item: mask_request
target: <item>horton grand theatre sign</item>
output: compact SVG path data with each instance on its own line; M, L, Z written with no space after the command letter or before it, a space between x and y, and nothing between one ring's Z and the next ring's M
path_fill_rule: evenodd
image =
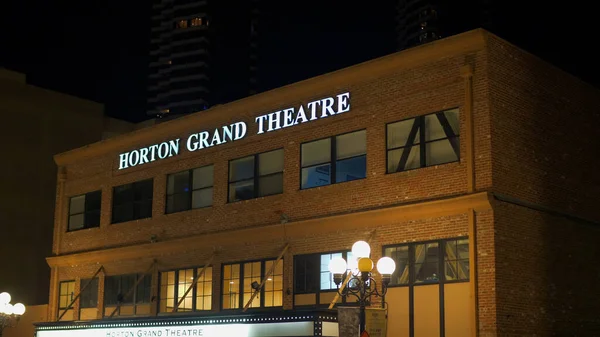
M119 154L119 170L144 164L178 155L182 146L191 152L239 140L247 136L247 122L241 121L212 130L203 131L189 135L183 142L178 138L127 152ZM317 100L298 107L291 107L256 117L254 121L257 125L257 135L309 122L350 111L350 93L346 92L338 95Z

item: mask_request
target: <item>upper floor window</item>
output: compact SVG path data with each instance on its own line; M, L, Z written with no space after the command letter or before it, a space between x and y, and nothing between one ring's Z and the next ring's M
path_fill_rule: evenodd
M178 270L162 272L160 274L160 313L166 313L173 312L175 306L183 298L177 310L178 312L211 310L212 306L212 267L207 267L201 275L199 275L203 268L182 269ZM192 287L193 283L196 278L198 278L196 285Z
M101 191L97 191L77 196L70 197L68 228L69 231L88 228L99 227L100 219Z
M211 206L213 201L213 184L214 174L213 165L209 165L203 167L171 174L167 178L167 190L166 213L172 213L186 210Z
M104 316L109 317L117 309L115 316L151 315L151 276L140 274L130 274L128 275L105 276L104 294L105 310Z
M188 20L180 20L176 23L176 27L180 29L184 29L188 27Z
M328 269L330 260L337 257L342 257L350 262L355 261L352 256L352 252L337 252L335 253L312 254L306 255L299 255L295 256L294 265L294 303L296 306L309 305L316 305L318 304L325 305L329 304L335 295L337 287L333 280L333 276Z
M259 261L223 265L222 305L222 309L236 309L243 308L250 300L255 290L260 284L268 271L271 270L276 260L265 260ZM251 301L249 308L267 307L275 307L282 306L283 296L283 260L280 260L275 267L272 274L268 277L264 285L258 294Z
M153 183L152 179L142 181L136 182L119 186L113 188L113 198L112 223L117 223L140 219L152 217Z
M366 178L366 129L354 132L302 144L301 149L301 160L302 164L301 181L301 188L304 189L336 183Z
M405 245L397 245L384 247L384 255L393 258L396 264L396 269L392 276L390 284L395 285L421 284L469 280L469 243L468 239L452 239L423 243L417 243Z
M459 138L460 126L458 109L454 109L393 123L387 125L387 172L391 173L458 161L460 157L460 145Z
M283 193L283 178L284 156L283 148L276 150L229 161L229 202L232 202Z
M191 20L191 26L201 26L202 24L202 18L197 17L192 19Z

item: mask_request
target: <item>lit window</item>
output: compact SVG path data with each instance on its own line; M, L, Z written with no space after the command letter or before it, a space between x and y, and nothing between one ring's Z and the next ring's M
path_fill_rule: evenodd
M460 155L459 128L459 109L454 109L389 124L387 126L387 173L404 171L412 169L459 161Z
M211 310L212 306L212 267L206 267L202 275L199 275L203 268L189 269L185 269L163 272L160 273L160 313L166 313L172 312L178 302L185 296L177 310L178 312ZM197 277L199 277L196 287L190 288Z
M196 17L191 20L191 26L201 26L202 24L202 18L200 18Z
M301 175L302 179L301 184L302 189L365 178L366 176L366 131L362 130L354 132L302 144L301 149L302 164Z
M59 309L66 309L71 302L73 301L74 295L75 281L62 281L61 283L60 281L59 298Z
M249 301L255 291L254 287L259 285L265 276L271 269L276 260L266 260L260 261L223 265L223 286L222 301L223 309L236 309L243 308ZM255 296L250 304L249 308L270 307L278 307L282 306L283 300L283 260L280 260L258 294Z
M68 227L68 231L88 228L99 227L100 221L101 190L77 196L75 196L70 198L69 214Z
M230 161L229 166L229 202L232 202L283 193L283 174L284 156L283 149L279 149Z
M184 29L188 27L188 21L186 20L181 20L177 22L177 28L182 29Z
M166 213L173 213L193 209L207 207L211 206L213 201L213 182L214 172L213 165L209 165L195 169L184 171L168 175L167 180L167 188Z

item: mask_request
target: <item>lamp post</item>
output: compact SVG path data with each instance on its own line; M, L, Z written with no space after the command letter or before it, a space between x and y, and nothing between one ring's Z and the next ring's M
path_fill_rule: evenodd
M2 333L5 327L14 327L20 318L25 312L25 307L22 303L17 303L13 305L10 303L11 299L10 294L6 292L2 292L0 295L0 337L2 336Z
M354 295L357 298L360 306L360 330L361 336L365 329L365 309L367 301L372 295L381 297L384 303L388 285L396 266L394 260L388 257L383 257L378 260L377 265L377 271L382 275L382 282L381 293L377 288L376 280L372 278L373 262L370 258L370 247L366 241L356 241L352 247L352 256L357 259L356 270L348 270L348 263L342 257L334 258L329 262L329 270L333 275L334 284L336 284L338 293L342 296ZM347 286L341 292L339 287L342 282L344 275L349 271Z

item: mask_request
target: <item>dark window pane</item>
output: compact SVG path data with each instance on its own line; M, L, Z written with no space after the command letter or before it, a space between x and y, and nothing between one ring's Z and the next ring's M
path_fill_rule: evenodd
M150 303L151 291L151 276L149 275L140 275L137 277L144 277L144 279L139 283L137 288L136 291L137 293L136 298L136 302L139 303Z
M116 206L123 205L123 204L131 202L133 199L133 191L132 184L125 184L127 185L118 186L113 189L113 205Z
M278 173L280 174L275 174L267 176L259 177L259 196L265 196L283 193L283 173Z
M189 209L189 201L190 195L186 193L182 193L184 194L177 194L169 196L167 196L167 209L166 213L172 213L187 210Z
M178 193L186 193L190 191L189 170L169 175L167 179L167 195L172 195Z
M332 165L328 163L326 164L302 169L302 183L301 188L304 189L314 187L327 185L331 183L330 166Z
M95 210L100 210L101 206L101 193L100 191L96 191L94 192L88 193L86 194L85 203L85 207L86 211Z
M109 306L116 305L118 304L118 297L120 285L120 276L106 276L105 281L104 296L105 304Z
M415 250L415 282L419 283L426 282L438 282L439 278L439 253L438 242L433 243L416 245Z
M151 179L135 183L134 196L134 200L137 201L147 200L151 200L153 196L153 180Z
M152 213L152 200L144 200L146 201L142 201L135 204L134 205L133 215L134 219L140 219L147 218L151 217Z
M91 282L85 289L83 287L88 283L89 279L85 280L81 280L81 284L80 286L82 290L80 297L80 308L93 308L97 307L98 293L98 278L94 278Z
M229 172L229 182L237 182L237 181L249 179L254 177L254 156L251 156L239 159L230 161Z
M366 176L366 155L361 156L337 161L336 166L336 182L341 182L348 181L365 178Z
M134 215L133 216L133 211L131 207L131 203L130 203L120 206L114 206L113 208L113 212L112 216L113 218L112 222L115 223L123 222L132 220Z
M409 284L409 246L399 246L397 247L390 247L386 248L384 252L384 256L390 257L394 260L396 264L396 268L394 272L391 277L391 284Z
M100 223L100 210L94 210L96 211L92 211L86 212L85 217L85 227L88 228L94 227L98 227Z
M137 275L134 274L130 275L125 275L121 276L121 286L120 291L118 295L118 299L121 303L128 304L132 304L134 299L134 293L133 289L137 280L136 279Z
M254 180L253 179L249 180L245 180L229 184L229 201L232 202L242 200L246 200L254 198Z

